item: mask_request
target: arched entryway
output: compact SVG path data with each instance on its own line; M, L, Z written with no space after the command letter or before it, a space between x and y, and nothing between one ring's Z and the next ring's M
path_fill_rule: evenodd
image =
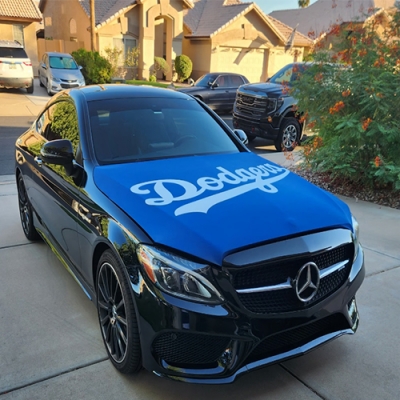
M163 1L161 4L154 5L148 9L142 8L142 21L146 21L139 39L141 51L139 67L139 72L143 78L149 78L154 66L154 56L163 57L171 68L170 72L166 75L166 80L172 80L172 63L176 56L182 54L183 20L183 15L168 2ZM144 8L147 3L143 3ZM162 78L161 73L158 78Z

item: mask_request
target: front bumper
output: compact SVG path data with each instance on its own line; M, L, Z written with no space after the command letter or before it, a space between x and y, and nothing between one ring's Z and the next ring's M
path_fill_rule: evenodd
M236 129L242 129L246 134L272 140L276 140L278 136L279 132L279 127L272 126L274 125L266 120L258 120L258 121L241 117L233 113L233 127Z
M57 93L63 90L74 88L82 87L85 86L85 83L74 82L70 83L66 82L60 82L52 81L51 84L51 93Z
M141 340L143 366L157 375L180 381L215 384L232 382L240 375L251 370L299 356L333 339L345 334L353 334L357 330L359 317L355 300L355 295L365 276L363 252L361 246L357 257L352 265L345 283L326 298L312 306L301 311L260 314L245 311L228 298L223 305L210 306L182 300L162 292L148 283L140 273L131 283L136 302Z

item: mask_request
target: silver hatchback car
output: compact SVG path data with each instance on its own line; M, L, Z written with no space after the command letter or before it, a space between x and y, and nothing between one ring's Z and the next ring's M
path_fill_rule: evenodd
M50 96L62 90L76 87L85 86L85 80L81 71L82 67L77 65L77 64L73 57L69 53L49 52L45 52L40 63L38 72L39 76L40 86L46 87L47 92Z

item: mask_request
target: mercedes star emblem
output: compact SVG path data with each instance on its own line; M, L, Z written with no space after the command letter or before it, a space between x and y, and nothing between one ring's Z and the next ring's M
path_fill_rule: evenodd
M301 267L294 281L295 285L296 294L299 300L303 302L308 302L314 297L318 290L320 281L320 273L318 268L316 264L312 262L309 262Z

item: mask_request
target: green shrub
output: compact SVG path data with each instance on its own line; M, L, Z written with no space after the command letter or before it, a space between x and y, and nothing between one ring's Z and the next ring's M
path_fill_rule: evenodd
M72 55L78 64L78 65L82 66L82 73L84 77L87 84L102 84L111 82L112 70L112 66L108 60L100 55L98 52L87 51L84 49L80 49L73 52Z
M155 75L151 74L149 77L149 82L156 82L157 80Z
M154 69L157 71L161 71L165 77L169 72L170 70L170 68L167 62L164 58L160 57L154 57Z
M118 48L110 48L108 47L104 49L104 51L106 55L105 57L110 64L111 66L111 77L115 77L119 75L118 74L119 67L121 63L121 55L123 54L123 50Z
M306 147L304 154L308 165L314 169L331 173L335 178L348 178L372 187L400 189L400 114L397 109L400 96L400 12L392 15L390 23L382 30L378 15L364 26L356 22L349 27L334 26L329 35L335 39L331 48L318 47L314 53L314 64L294 85L295 96L298 100L298 108L308 112L308 118L321 138ZM344 68L333 68L331 63L342 64Z
M192 68L193 67L191 59L187 56L182 54L182 55L176 57L175 62L175 70L177 74L179 83L180 82L182 82L191 76Z

